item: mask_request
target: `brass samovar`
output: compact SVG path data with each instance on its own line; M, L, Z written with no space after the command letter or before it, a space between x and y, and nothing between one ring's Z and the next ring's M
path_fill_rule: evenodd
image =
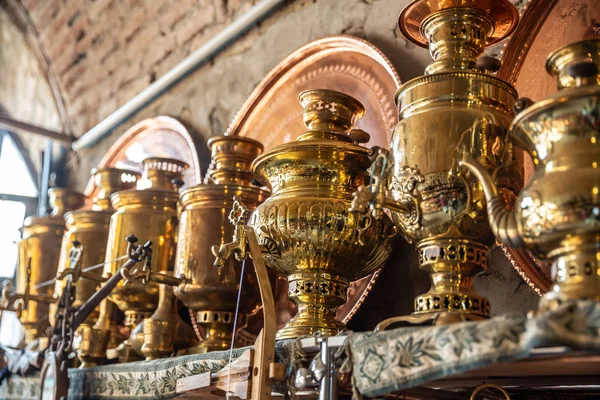
M511 247L525 247L537 256L552 261L553 290L545 295L540 306L542 310L569 299L592 299L600 302L600 64L600 40L588 40L566 46L551 54L546 65L547 71L558 79L558 92L532 105L527 99L519 100L519 113L512 125L510 132L516 144L526 150L533 158L535 169L532 179L520 193L512 212L507 209L492 176L482 163L481 156L466 143L462 151L462 166L478 177L485 191L490 223L497 239Z
M467 141L507 196L520 189L521 176L514 162L507 131L514 116L512 109L518 95L513 86L487 73L498 66L488 60L477 62L486 46L499 42L511 33L518 20L517 9L507 0L417 0L408 5L400 15L400 28L408 39L423 47L429 47L434 62L427 67L424 75L403 84L395 95L399 110L399 123L394 129L389 156L383 150L372 165L377 179L369 186L361 187L355 196L352 210L370 213L377 217L383 216L383 210L387 209L407 240L416 245L421 269L428 273L432 281L431 290L415 299L414 315L383 321L380 328L399 321L448 323L489 317L490 301L474 292L472 278L487 268L489 248L495 241L486 217L484 192L472 174L458 174L459 146Z
M49 202L52 207L51 216L43 217L29 217L24 220L22 239L18 244L19 258L16 277L16 292L12 294L5 292L3 297L7 305L14 301L14 307L25 330L22 343L27 344L33 340L45 334L49 324L49 315L50 305L54 300L53 294L54 290L53 280L56 276L61 242L65 229L65 221L63 217L66 211L78 208L84 204L85 198L82 194L59 188L49 189Z
M371 151L358 143L368 143L369 135L359 130L351 130L356 121L364 114L364 108L357 100L344 94L328 90L310 90L300 94L300 101L304 109L304 122L309 130L293 142L277 146L256 159L253 164L255 176L260 182L272 189L272 196L255 209L248 223L256 232L266 264L287 278L289 285L288 295L298 306L298 314L278 332L278 339L292 338L317 333L333 336L346 328L336 318L336 309L346 301L346 292L349 282L364 277L382 266L390 255L392 235L396 232L387 216L376 220L370 216L348 212L353 192L370 179L367 172ZM233 254L240 259L246 254L244 241L237 237L235 243L223 244L217 252L217 264L221 264ZM232 218L240 222L246 212L239 202L235 203Z
M64 273L70 269L70 253L75 241L82 249L80 264L83 269L95 266L99 267L89 271L77 271L77 287L74 301L72 306L76 309L86 302L96 290L99 283L103 281L101 266L105 260L108 238L110 217L114 212L110 203L110 195L118 191L134 188L139 177L140 173L114 168L92 169L92 175L96 186L99 190L98 195L93 201L92 209L83 209L69 212L64 215L67 229L63 237L58 267L57 280L54 292L54 297L59 299L64 287L64 279L60 279ZM94 324L98 315L97 311L90 315L88 323ZM50 314L51 319L55 313L51 310ZM53 309L57 306L53 304Z
M183 172L189 166L182 161L162 158L149 158L143 161L144 168L142 177L138 183L138 189L120 191L110 195L111 202L116 212L111 216L108 242L105 260L104 275L112 275L120 269L119 259L127 255L127 236L134 234L146 241L153 242L152 270L158 273L173 271L175 256L178 221L178 192ZM120 282L109 297L125 315L125 326L133 328L156 309L158 302L158 283L152 282ZM107 327L108 318L102 315L102 309L112 313L110 304L104 304L101 308L100 320L94 328L103 329ZM125 343L121 353L124 361L132 354L131 344ZM96 355L103 351L95 350Z
M260 304L260 295L251 261L247 261L244 269L238 260L230 258L217 269L214 265L214 258L210 251L212 245L224 243L233 236L234 228L229 222L228 215L233 205L233 197L238 196L253 210L268 197L269 192L253 184L252 162L263 150L263 146L255 140L236 136L220 136L209 139L208 145L211 150L211 163L202 184L189 188L181 192L180 198L182 209L179 230L175 274L180 278L174 293L195 315L197 323L205 329L205 336L199 347L191 352L201 352L226 349L231 346L238 294L241 279L243 285L239 304L237 329L244 327L248 316L256 311ZM145 348L150 349L148 342L162 342L157 338L153 338L150 332L150 327L153 322L146 320L144 330Z

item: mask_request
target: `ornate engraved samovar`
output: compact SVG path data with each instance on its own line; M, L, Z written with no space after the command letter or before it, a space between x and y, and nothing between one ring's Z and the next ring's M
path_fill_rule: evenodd
M292 338L319 333L332 336L345 329L345 325L335 319L336 309L346 301L346 291L349 282L363 277L381 267L389 256L395 230L387 216L377 220L369 216L348 212L353 191L369 180L367 169L370 163L370 150L358 144L368 142L370 136L361 130L351 130L354 124L364 113L364 108L357 100L344 94L328 90L310 90L300 94L300 101L304 109L304 122L309 130L293 142L277 146L254 161L253 166L256 179L272 189L272 196L256 208L250 217L249 223L258 237L266 264L287 278L289 285L289 298L298 305L298 313L278 333L278 339ZM239 258L245 251L238 237L235 244L223 244L217 252L217 264L221 264L233 254ZM237 203L233 213L241 219L246 211Z
M34 339L44 335L49 325L49 313L50 305L54 300L53 296L54 286L52 281L56 275L59 258L60 245L65 229L65 221L63 217L67 211L81 207L84 203L85 198L82 194L59 188L49 189L49 202L52 207L51 216L43 217L29 217L24 220L22 239L18 244L19 258L16 277L16 293L10 294L5 290L5 304L14 301L14 307L25 330L23 341L25 345Z
M540 257L551 261L554 286L543 298L540 308L551 307L566 299L593 299L600 302L600 58L600 40L588 40L566 46L551 53L546 65L548 73L558 78L558 92L532 105L528 99L519 100L517 109L519 113L513 123L510 132L516 144L526 150L533 158L535 169L532 179L520 193L513 211L508 210L493 178L482 162L481 156L466 143L462 151L462 166L478 177L485 191L490 223L497 239L511 247L524 247Z
M120 268L119 259L126 255L127 236L134 234L153 244L152 270L158 273L172 271L174 266L178 220L178 188L181 184L182 173L188 166L183 162L177 160L161 158L149 158L143 161L144 170L137 189L120 191L110 195L111 202L116 212L111 216L108 242L105 260L104 275L113 274ZM125 326L134 327L154 311L158 303L158 284L154 282L120 282L108 297L125 313ZM129 354L130 345L126 344L123 354Z
M517 9L507 0L417 0L408 5L399 16L400 29L408 39L423 47L429 47L434 62L426 68L426 74L403 84L395 95L399 110L399 123L394 129L389 156L382 150L373 165L376 177L372 185L359 188L351 210L370 213L379 218L387 208L407 241L415 243L419 256L420 268L429 274L432 281L431 291L415 298L414 315L383 321L380 328L399 321L448 323L489 317L490 301L474 292L472 278L487 268L489 249L494 240L486 215L483 190L471 174L458 174L459 148L462 142L469 141L482 160L487 170L494 173L494 180L504 189L507 196L519 189L521 178L516 167L506 132L513 118L512 108L518 95L512 86L488 73L496 67L489 59L478 62L486 46L497 43L511 33L518 19Z
M175 288L175 295L196 314L196 322L205 329L206 334L197 351L210 351L230 348L233 330L240 279L243 278L237 329L245 326L248 315L256 311L260 304L260 296L251 260L247 261L244 269L241 268L241 263L233 258L228 259L219 269L214 266L214 258L210 251L211 245L224 243L232 237L235 228L228 221L228 214L233 205L233 196L239 196L251 209L255 208L269 196L269 192L253 184L252 162L263 150L263 146L255 140L237 136L220 136L209 139L208 145L211 150L211 163L204 179L204 183L182 191L180 196L182 209L176 260L176 275L184 277L189 281Z
M64 215L67 229L63 237L59 261L57 277L54 294L55 298L59 298L62 293L64 285L62 275L70 270L70 252L75 240L82 249L80 264L83 269L100 265L105 261L110 218L114 212L109 201L110 195L118 191L134 188L140 174L136 172L114 168L103 168L91 170L96 186L100 189L97 197L93 199L92 209L83 209L69 212ZM88 271L77 271L76 296L72 305L75 309L87 301L96 290L98 283L103 281L102 276L103 269L99 268ZM97 311L90 315L88 323L94 324L98 315ZM54 313L51 309L50 317L53 318Z

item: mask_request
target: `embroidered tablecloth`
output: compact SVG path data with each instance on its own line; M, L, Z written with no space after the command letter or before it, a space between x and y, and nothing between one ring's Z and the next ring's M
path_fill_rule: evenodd
M600 351L600 304L591 300L564 304L555 310L544 315L531 318L521 315L506 315L479 322L469 322L451 325L416 328L403 328L375 333L349 333L348 345L352 372L352 379L356 392L366 396L378 396L420 385L426 382L462 373L499 362L513 361L527 357L532 348L559 345L580 349Z
M83 369L69 369L69 385L68 400L76 400L117 399L121 400L140 399L167 399L176 396L176 381L181 378L206 372L217 372L228 364L230 356L230 351L224 351L195 355L181 356L157 360L108 365ZM13 375L0 386L0 400L39 400L40 380L39 375L23 377ZM276 355L278 362L289 364L293 345L293 341L287 341L277 342ZM233 350L233 360L237 359L248 347Z

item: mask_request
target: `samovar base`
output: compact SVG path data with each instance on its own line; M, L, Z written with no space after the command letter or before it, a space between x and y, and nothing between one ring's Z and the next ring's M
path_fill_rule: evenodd
M205 336L203 341L196 346L190 351L195 351L199 354L214 351L230 350L233 334L235 313L226 311L199 311L196 315L197 324L202 326L205 331ZM238 314L238 318L236 327L236 331L238 331L246 326L248 322L248 314Z
M74 346L81 364L78 368L85 368L97 366L106 361L107 357L106 351L111 337L110 331L96 328L87 324L83 324L75 333L77 340L75 341Z
M294 317L282 328L277 333L276 340L293 339L304 336L312 336L315 334L320 334L324 336L334 336L347 330L347 327L342 323L333 318L329 318L325 319L321 317L316 317L313 315L301 315L299 313Z
M347 330L346 326L336 319L336 309L346 302L347 297L348 280L340 276L334 275L318 270L304 270L288 276L288 296L298 307L297 314L282 328L277 333L277 340L292 339L304 336L311 336L318 333L328 336L333 336Z
M570 251L563 249L557 251L560 255L554 257L552 265L553 279L554 284L552 290L546 293L540 300L538 307L537 313L542 314L546 312L554 310L566 302L577 300L592 300L600 302L600 251L596 250L598 244L594 243L590 246L581 245L575 246L563 246L565 247L577 250Z

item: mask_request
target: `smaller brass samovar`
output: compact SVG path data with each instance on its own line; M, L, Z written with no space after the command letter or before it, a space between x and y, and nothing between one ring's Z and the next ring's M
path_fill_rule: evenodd
M49 189L49 200L52 210L51 215L46 217L29 217L24 220L22 239L18 244L19 257L16 280L16 292L12 294L5 290L3 304L16 309L25 331L22 343L27 344L39 337L44 335L49 325L49 315L50 305L54 300L53 294L54 290L53 280L56 275L59 258L60 245L65 229L65 221L63 217L67 211L81 207L84 203L85 198L82 194L59 188ZM9 305L14 302L13 307Z
M103 281L101 266L105 260L110 218L114 212L109 201L109 196L118 191L134 188L140 174L131 171L113 168L92 169L92 174L96 186L99 190L98 196L93 199L92 209L83 209L69 212L64 215L67 229L63 237L59 261L57 279L54 294L55 298L59 298L64 288L64 279L59 279L70 267L70 252L75 240L82 249L80 264L83 269L98 265L98 268L88 271L77 271L76 295L72 306L77 309L95 292L99 282ZM90 315L88 323L94 324L99 313L95 312ZM53 319L54 313L51 309L50 316Z
M514 115L512 108L517 98L517 92L511 85L491 75L498 64L482 57L485 47L501 41L513 31L518 20L517 9L507 0L415 0L405 7L399 18L401 30L406 38L423 47L428 47L434 60L426 69L425 74L403 84L395 95L399 111L399 122L393 132L389 155L382 151L372 166L376 176L371 185L359 188L351 209L381 217L387 209L403 235L418 251L420 268L429 274L432 283L430 290L414 299L414 314L390 319L380 323L380 329L397 322L445 324L490 317L489 300L475 292L473 278L487 269L489 249L495 242L486 217L484 192L474 176L468 173L459 174L459 147L468 140L508 197L521 188L522 177L516 166L507 132Z
M478 177L485 191L489 219L495 236L506 245L514 247L525 247L539 257L552 261L553 290L545 295L540 308L551 307L566 299L593 299L600 302L600 67L600 40L588 40L565 46L551 54L546 65L547 71L558 79L558 92L532 105L528 99L518 101L518 114L511 127L510 132L516 144L526 150L533 158L535 169L532 179L520 193L512 212L507 209L491 175L482 164L480 155L472 152L468 145L463 148L461 165Z
M253 166L256 178L263 184L272 189L272 196L256 208L250 217L249 224L256 233L267 265L287 277L289 285L288 295L298 306L298 313L278 334L278 339L294 338L315 333L334 335L346 328L336 318L336 309L346 301L346 292L349 282L364 277L382 266L390 254L392 237L396 232L387 216L379 219L348 211L353 192L370 179L367 170L372 152L358 143L368 143L369 135L362 131L351 130L354 124L364 113L364 107L352 97L331 90L310 90L300 94L300 101L304 109L304 122L308 130L295 141L275 147L255 160ZM216 253L216 264L221 265L234 253L238 259L245 256L245 246L239 237L236 242L222 245ZM246 212L237 201L231 217L243 220Z
M111 216L104 271L105 275L116 273L120 267L119 260L127 254L126 239L129 235L135 234L144 240L153 242L152 270L158 273L173 271L178 221L178 188L181 184L182 172L188 167L186 163L177 160L161 158L149 158L143 161L144 170L137 189L119 191L111 195L111 202L116 212ZM154 311L158 304L158 284L154 282L145 282L135 281L129 285L121 281L108 297L125 313L125 325L133 328ZM124 361L134 354L129 344L125 343L122 353Z

